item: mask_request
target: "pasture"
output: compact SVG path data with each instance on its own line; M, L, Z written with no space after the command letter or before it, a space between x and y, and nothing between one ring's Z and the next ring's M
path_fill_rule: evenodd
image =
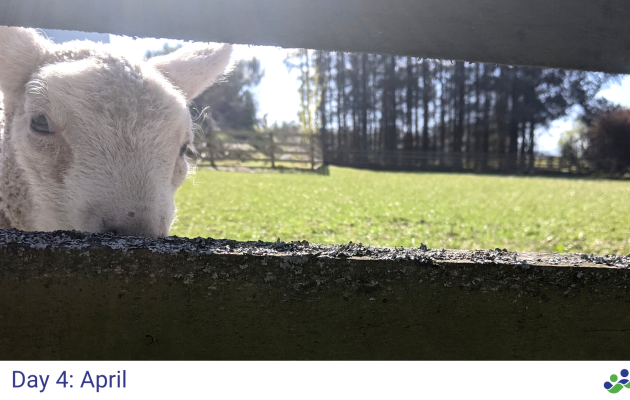
M188 179L175 195L179 218L169 233L176 236L226 238L245 241L305 240L318 243L336 243L359 242L375 246L393 246L416 247L422 242L431 248L470 249L505 248L512 251L573 252L630 254L630 182L618 181L460 174L381 172L331 167L329 176L306 173L262 173L228 172L202 169Z

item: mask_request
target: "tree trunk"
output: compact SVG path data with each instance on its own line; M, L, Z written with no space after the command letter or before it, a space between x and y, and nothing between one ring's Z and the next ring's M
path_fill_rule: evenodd
M464 129L465 105L465 81L464 62L460 61L455 61L455 72L456 102L456 119L453 146L453 153L459 153L462 151L462 144Z
M396 127L396 104L395 81L396 78L395 73L395 66L396 60L394 56L388 56L386 60L386 93L384 93L383 105L384 109L383 113L385 125L385 149L391 151L395 150L397 146Z
M320 88L320 102L318 108L320 119L320 127L321 147L323 159L323 164L327 165L326 152L328 149L328 138L327 113L326 115L328 100L328 72L329 62L328 57L329 53L324 51L320 51L317 53L318 57L317 61L318 77L318 84Z
M368 148L367 117L368 110L367 101L367 78L368 74L367 67L367 56L364 52L362 55L362 72L361 81L362 85L361 92L361 125L362 145L362 149L365 150Z
M439 64L440 88L440 152L445 153L446 151L446 147L445 143L446 137L446 125L445 121L446 105L445 103L446 99L446 83L444 77L444 72L443 61L440 60L438 66Z
M412 150L413 146L413 116L412 112L413 108L413 100L415 92L414 84L416 80L413 68L412 58L407 56L406 73L406 102L405 125L406 129L404 142L404 150Z
M429 147L429 134L428 130L429 108L429 95L430 87L429 70L427 60L423 58L422 63L422 70L423 86L422 90L423 112L423 120L422 143L422 147L423 151L427 151Z
M504 167L503 161L505 157L506 149L506 139L507 129L506 118L508 102L508 86L509 80L507 76L509 67L501 66L496 90L497 92L496 112L498 137L497 150L500 162L499 165L499 171L502 171Z
M482 145L481 130L481 103L480 99L481 95L481 87L483 78L481 71L481 66L478 62L475 66L476 77L475 84L475 114L474 137L474 144L473 146L475 153L479 153L481 149Z
M340 62L341 66L340 75L341 92L340 96L341 100L341 124L342 122L341 131L343 132L344 140L344 146L346 153L349 148L349 142L347 124L347 114L346 89L346 70L345 53L342 52L340 55Z
M482 151L484 155L484 162L483 167L487 169L488 163L489 144L490 128L490 102L491 92L488 83L489 76L488 73L488 66L484 66L483 73L484 104L483 121L483 130Z
M520 117L520 86L518 81L517 68L519 67L515 67L511 76L511 100L512 104L510 117L509 130L509 144L508 153L512 154L516 157L518 150L519 122L521 122Z
M337 100L337 131L338 151L341 151L342 147L342 114L344 91L345 85L342 80L342 69L343 69L341 61L342 55L338 53L336 56L337 57L336 64L336 78Z

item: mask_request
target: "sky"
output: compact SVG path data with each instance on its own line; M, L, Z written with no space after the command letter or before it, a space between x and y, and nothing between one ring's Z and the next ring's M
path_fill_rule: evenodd
M259 58L262 67L265 71L265 75L257 89L257 97L259 108L259 119L266 115L268 124L279 123L286 121L296 121L299 105L297 71L289 72L283 62L289 49L266 46L235 45L233 53L233 62L254 57ZM553 122L549 127L542 127L537 130L537 151L551 155L559 154L557 143L561 133L572 128L576 115L575 110L566 117ZM185 41L149 38L140 38L136 39L124 36L110 35L110 43L129 55L135 57L143 57L147 50L160 50L166 42L173 45L180 43L185 44ZM630 108L630 75L626 75L622 79L620 84L614 84L600 92L599 96L604 97L613 102Z
M289 73L283 62L289 49L267 46L234 45L232 58L233 62L257 57L261 62L261 66L265 71L265 75L256 91L259 108L259 118L267 114L267 120L270 125L276 122L280 123L284 121L297 121L297 114L299 110L298 84L296 72ZM143 57L147 50L161 50L166 41L172 46L186 43L186 41L149 38L142 38L136 39L126 36L110 35L110 43L129 55L139 57Z

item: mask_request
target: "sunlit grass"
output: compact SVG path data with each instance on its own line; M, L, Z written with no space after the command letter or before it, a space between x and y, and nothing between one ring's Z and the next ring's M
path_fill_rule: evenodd
M478 249L501 247L513 251L577 252L630 254L630 183L625 181L586 180L551 178L507 177L453 174L376 172L332 167L328 176L305 173L249 173L200 170L177 192L178 220L170 235L273 241L279 238L285 241L304 240L320 243L360 242L377 246L419 246L422 241L431 248Z

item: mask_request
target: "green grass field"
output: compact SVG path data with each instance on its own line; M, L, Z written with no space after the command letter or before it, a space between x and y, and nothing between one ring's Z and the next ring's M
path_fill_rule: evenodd
M252 240L274 241L279 238L285 241L302 240L319 243L359 242L376 246L419 246L422 241L431 248L471 249L506 248L511 251L576 252L629 254L630 250L630 182L549 178L507 177L454 174L375 172L332 167L329 176L306 173L252 173L200 170L188 180L177 193L178 220L171 231L172 236L227 238L245 241Z

